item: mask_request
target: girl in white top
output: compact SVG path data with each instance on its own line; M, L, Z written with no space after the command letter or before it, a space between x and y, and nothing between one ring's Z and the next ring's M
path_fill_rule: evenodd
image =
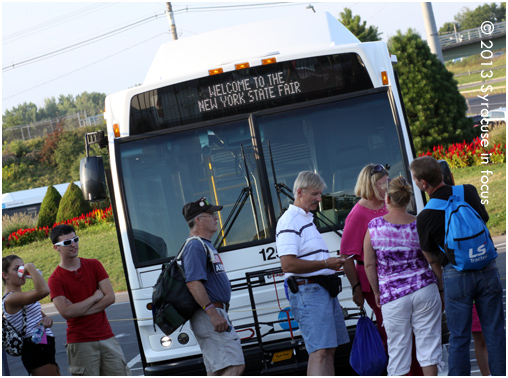
M23 323L23 309L26 309L26 324L22 354L22 361L29 374L36 376L52 376L61 375L55 359L55 344L53 335L50 329L53 323L52 319L43 313L39 301L50 294L49 287L42 275L35 267L33 263L23 263L22 259L15 255L10 255L2 258L2 277L5 287L2 309L6 318L20 335L22 333ZM46 333L45 341L38 344L32 342L31 337L40 323L44 326ZM34 284L34 290L23 292L22 287L26 282L25 275L30 275ZM19 266L24 266L24 272L22 277L17 276Z

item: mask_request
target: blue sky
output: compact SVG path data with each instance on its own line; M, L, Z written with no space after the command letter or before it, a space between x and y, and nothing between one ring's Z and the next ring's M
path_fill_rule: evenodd
M2 1L2 113L24 102L33 102L39 107L44 106L44 99L62 94L75 96L85 91L109 94L142 83L152 60L158 48L162 43L172 40L168 19L162 14L166 8L165 2L99 2L10 2ZM377 26L385 42L399 30L404 32L409 28L415 28L425 40L426 35L420 2L305 2L283 3L260 6L261 1L241 2L172 2L179 39L208 31L259 20L313 11L306 8L311 3L316 11L326 11L337 17L347 6L368 25ZM437 28L446 22L453 21L453 17L465 7L473 9L484 2L436 2L432 2ZM129 25L128 30L105 38L105 34ZM231 9L231 5L243 5L257 4L253 6ZM59 50L61 52L44 59L38 58ZM138 24L130 25L156 15L160 16ZM82 42L89 40L85 47Z

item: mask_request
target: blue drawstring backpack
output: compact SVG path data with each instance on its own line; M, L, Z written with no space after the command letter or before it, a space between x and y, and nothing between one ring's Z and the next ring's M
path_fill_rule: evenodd
M350 366L361 376L380 376L385 372L388 358L380 335L376 327L370 318L365 316L365 312L362 308L360 318L357 324L355 337L350 356Z
M446 255L452 265L457 271L468 270L481 270L492 261L497 258L497 252L490 236L489 231L485 223L478 213L464 200L464 186L453 186L453 192L448 201L432 198L425 207L425 209L438 210L445 210L445 229L444 250L440 245L439 247Z

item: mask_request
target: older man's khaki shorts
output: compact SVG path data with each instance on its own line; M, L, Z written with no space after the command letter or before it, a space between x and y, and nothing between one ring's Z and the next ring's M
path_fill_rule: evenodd
M239 336L238 336L234 327L230 331L219 333L215 331L210 319L206 312L198 309L191 319L191 327L197 340L203 355L204 364L207 372L216 372L230 366L236 366L245 364L243 352ZM227 319L229 324L232 325L226 312L224 309L216 308L220 315Z

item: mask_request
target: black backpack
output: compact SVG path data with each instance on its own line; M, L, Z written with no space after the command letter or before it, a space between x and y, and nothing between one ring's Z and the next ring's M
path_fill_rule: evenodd
M14 356L21 356L22 354L23 345L24 337L26 333L27 319L26 320L27 315L26 313L27 311L25 307L23 307L22 314L22 330L20 335L6 318L4 313L2 313L2 347L9 355ZM8 293L3 296L2 300L4 301L6 296L12 293Z
M198 236L194 236L187 239L177 255L172 261L163 264L162 272L153 288L152 301L152 311L155 331L155 324L168 336L192 317L196 310L200 308L192 295L186 285L185 273L182 266L178 263L181 259L186 246L191 240L197 239L202 243L205 251L209 257L210 262L214 259L213 254L202 240Z

